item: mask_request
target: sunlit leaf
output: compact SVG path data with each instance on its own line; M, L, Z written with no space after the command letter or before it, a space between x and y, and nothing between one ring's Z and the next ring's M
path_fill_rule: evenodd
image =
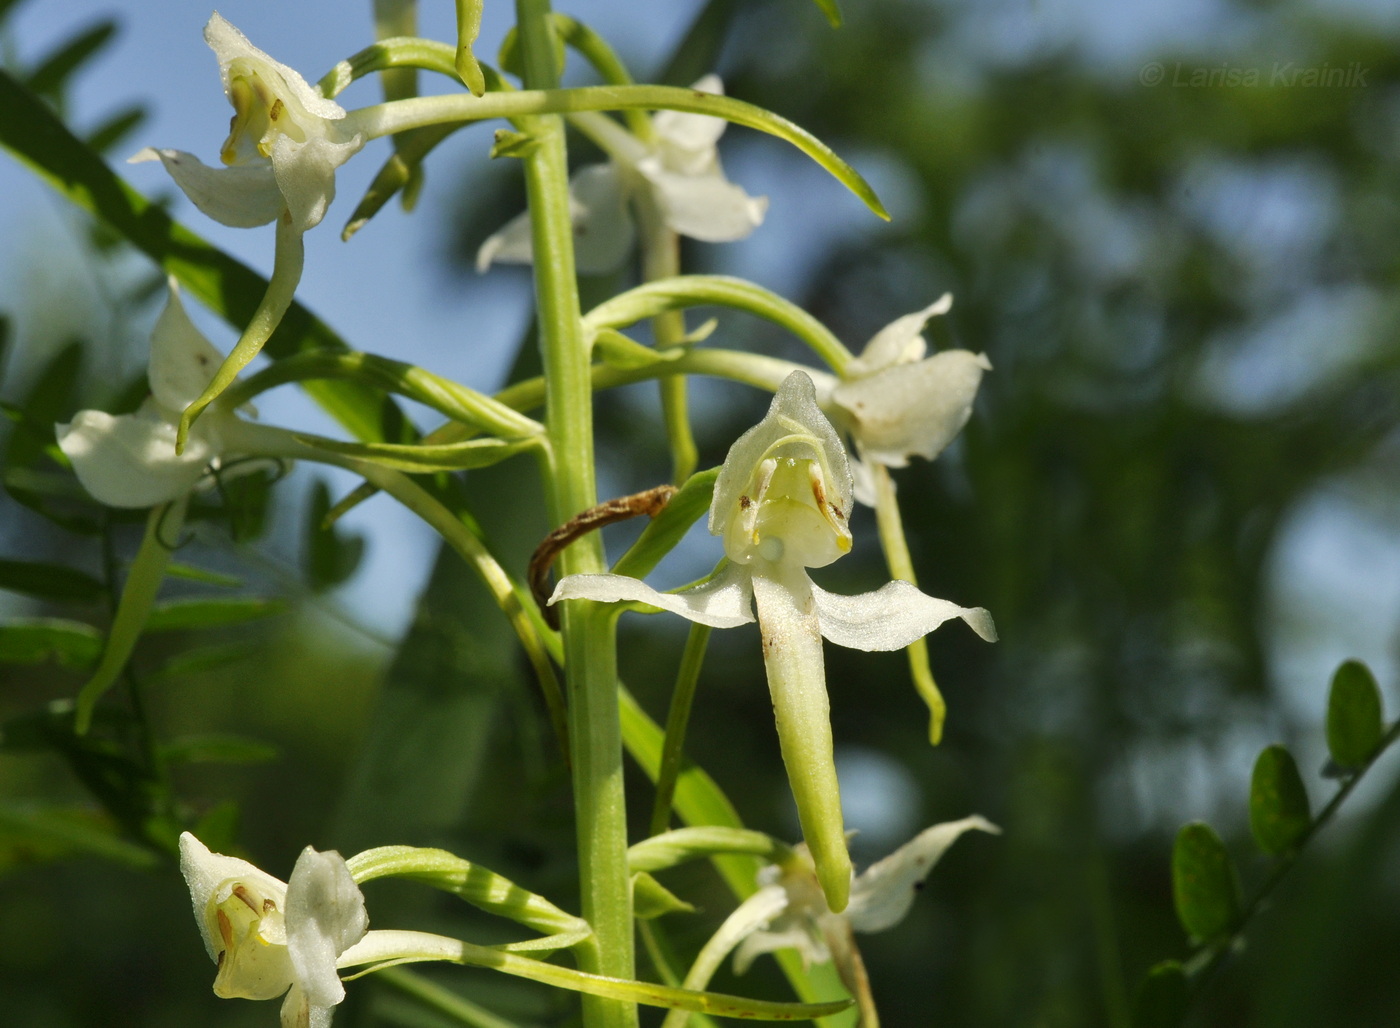
M258 598L230 598L226 599L190 599L169 601L155 605L144 627L147 632L219 627L242 623L276 614L285 608L279 601Z
M1210 826L1201 821L1184 825L1177 835L1172 856L1173 895L1178 919L1190 936L1203 941L1212 939L1229 930L1238 920L1240 909L1240 891L1235 868L1220 838Z
M1368 667L1357 661L1347 661L1340 666L1333 677L1328 703L1326 729L1328 747L1333 761L1344 770L1354 770L1364 765L1375 753L1384 732L1381 696L1376 682Z
M79 622L49 618L35 618L10 621L0 626L0 663L34 664L51 659L63 666L77 670L88 668L96 662L102 650L103 640L101 633L91 626Z
M1311 823L1309 799L1295 761L1283 745L1272 745L1260 753L1253 770L1250 797L1250 824L1256 842L1267 854L1279 855L1295 847L1307 832Z

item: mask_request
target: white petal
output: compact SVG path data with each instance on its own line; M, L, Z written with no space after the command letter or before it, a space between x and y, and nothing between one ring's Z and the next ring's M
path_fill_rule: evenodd
M570 180L570 191L573 204L573 221L576 267L582 274L602 274L615 270L630 253L636 236L621 178L615 165L606 163L582 167Z
M192 323L181 301L176 281L171 277L167 302L153 330L148 378L152 393L157 403L174 415L180 413L201 394L222 363L223 356Z
M823 637L835 644L864 651L888 651L902 648L930 632L949 619L960 616L979 636L988 641L996 641L996 632L991 617L984 608L965 608L949 601L928 596L906 581L894 580L875 591L851 596L830 593L813 584L812 590Z
M194 913L210 959L215 959L219 942L216 924L212 924L209 915L209 904L219 886L230 879L255 884L259 892L274 899L281 906L287 885L245 860L214 853L190 832L183 832L179 840L181 872L190 891Z
M308 846L298 859L287 886L285 920L289 953L299 983L305 991L312 1007L328 1007L340 1002L344 996L344 988L336 971L337 958L366 935L368 920L362 895L339 854L333 851L319 852Z
M335 120L345 118L346 112L339 104L322 96L318 90L312 88L297 71L277 61L249 42L244 34L215 11L204 29L204 39L214 52L220 67L221 77L227 94L229 87L229 67L236 60L242 59L250 62L262 76L280 79L290 97L308 112L320 118Z
M313 1006L305 992L298 984L294 984L285 997L280 1014L282 1028L330 1028L333 1017L334 1006Z
M841 383L833 390L832 399L848 416L851 430L866 457L889 466L903 467L912 454L932 459L946 447L967 422L983 373L991 367L985 356L962 350L946 351L912 365L896 365L865 377Z
M205 434L192 434L182 455L175 454L175 426L148 402L137 414L117 416L94 410L80 411L69 424L56 426L59 446L68 457L81 484L96 499L111 507L139 508L173 500L192 490L215 454Z
M527 211L508 221L505 226L486 239L479 249L476 258L476 271L483 274L495 262L522 264L530 264L533 259L531 222Z
M638 169L651 185L659 208L668 227L681 235L707 242L726 242L745 238L763 221L768 205L767 197L751 197L740 187L728 181L716 165L709 174L684 174L662 168L658 159L648 158L638 163Z
M660 145L659 149L667 156L666 165L670 170L691 173L701 169L694 167L694 161L706 166L708 161L712 161L715 145L729 124L724 118L670 110L660 110L653 117L653 123ZM690 88L698 92L724 95L723 85L719 76L710 73L694 83Z
M729 628L753 622L751 576L748 568L730 563L701 585L675 593L659 592L638 579L612 574L587 574L567 576L560 581L549 601L550 605L568 599L587 599L603 602L631 601L645 603L680 615L694 622L717 628Z
M927 829L912 840L859 875L853 883L850 905L845 914L854 930L864 932L882 931L895 925L906 916L919 885L950 846L964 833L975 829L999 835L1000 829L982 817L974 815L959 821L940 824Z
M179 187L202 212L220 223L234 227L254 227L269 223L279 216L286 204L270 165L244 165L222 168L210 168L192 154L176 150L145 148L129 159L129 164L159 159Z
M609 163L586 166L575 173L570 182L571 219L574 231L576 268L582 274L601 274L614 270L630 252L635 234L620 176L615 166ZM479 249L476 258L476 270L482 274L495 262L529 264L533 259L530 215L526 212L517 216L486 240Z
M952 293L946 293L925 309L897 319L872 337L863 350L859 359L851 363L849 373L854 376L872 373L897 364L914 362L922 359L926 351L926 344L922 336L923 327L932 317L944 314L952 308Z

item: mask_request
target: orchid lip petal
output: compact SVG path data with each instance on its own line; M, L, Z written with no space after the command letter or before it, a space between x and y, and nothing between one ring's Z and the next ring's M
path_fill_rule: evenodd
M601 602L640 602L677 614L694 622L716 628L730 628L753 622L751 577L748 568L731 563L725 565L716 575L701 584L675 593L661 592L635 578L610 574L585 574L565 576L559 583L549 601L551 605L564 600L585 599Z
M834 644L863 651L888 651L904 648L951 618L960 617L980 636L987 641L996 641L996 631L990 615L984 608L964 608L950 601L928 596L908 581L894 580L875 591L852 596L830 593L813 584L812 593L823 637Z

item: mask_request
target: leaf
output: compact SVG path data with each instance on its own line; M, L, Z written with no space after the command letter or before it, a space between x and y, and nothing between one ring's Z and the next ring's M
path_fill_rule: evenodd
M1343 769L1354 770L1364 766L1377 750L1384 732L1381 695L1373 675L1363 663L1354 660L1343 663L1334 675L1329 695L1326 728L1328 747L1333 761Z
M642 920L650 920L667 914L680 912L693 913L696 908L691 904L683 901L647 872L639 872L632 875L632 883L634 916Z
M0 871L35 863L44 863L74 855L96 855L134 868L149 869L156 865L159 859L151 850L126 841L119 836L117 828L111 821L89 810L57 807L23 808L8 804L0 804Z
M51 659L63 666L77 670L88 668L96 662L102 650L103 640L101 633L91 626L75 621L46 618L12 620L0 626L0 663L35 664Z
M455 443L437 444L347 443L318 437L297 435L298 441L320 450L341 454L409 473L423 473L435 471L451 471L487 467L540 445L540 437L533 436L511 439L481 438Z
M832 28L838 28L842 26L843 17L838 0L815 0L818 7L825 16Z
M1260 753L1253 770L1250 797L1250 824L1256 843L1268 854L1276 856L1295 848L1308 831L1311 823L1309 798L1293 757L1283 745L1272 745Z
M242 587L243 581L238 577L195 567L191 565L171 562L166 568L165 572L167 577L176 578L211 585L232 588Z
M197 599L169 601L154 606L144 628L147 632L218 627L242 623L271 615L280 612L284 605L278 601L259 598L232 598L228 599Z
M1200 941L1208 941L1228 931L1237 921L1240 911L1239 884L1233 864L1220 838L1210 826L1201 821L1184 825L1177 835L1172 856L1173 895L1178 919L1189 935Z
M336 524L326 525L325 520L331 507L330 491L324 480L318 479L313 486L308 505L303 554L304 569L308 583L313 590L320 591L342 583L353 574L363 557L365 550L364 536L343 531Z
M1137 992L1134 1003L1131 1022L1132 1028L1177 1028L1185 1018L1190 1002L1189 983L1182 964L1175 960L1166 960L1151 969Z
M69 77L85 62L105 46L116 33L117 23L109 19L100 22L61 45L55 52L43 59L27 77L27 86L36 93L57 98L65 88Z
M707 511L712 499L714 486L719 470L715 468L693 474L661 511L646 526L633 546L617 560L612 570L617 574L641 578L654 569L663 557L672 550L695 522Z
M275 746L264 742L230 734L208 734L171 740L160 747L164 759L170 763L211 763L242 764L263 763L276 759L279 751Z
M229 644L186 649L173 655L148 677L150 681L173 681L187 676L199 674L246 659L250 656L248 647L242 643Z
M130 105L111 116L88 134L87 145L97 152L106 152L128 136L146 121L148 114L144 107L137 105Z
M7 590L58 602L94 602L102 598L106 590L102 583L86 573L61 565L38 562L25 562L0 559L0 589Z

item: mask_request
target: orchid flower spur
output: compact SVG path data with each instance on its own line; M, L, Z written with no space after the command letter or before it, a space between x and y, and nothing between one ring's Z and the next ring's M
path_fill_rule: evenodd
M963 618L983 639L994 640L996 631L987 612L927 596L907 582L894 581L873 592L855 596L832 595L812 582L805 569L828 565L850 549L851 471L837 435L817 405L811 378L795 371L781 385L765 418L733 444L717 479L709 517L709 532L722 537L728 561L708 581L676 593L662 593L634 578L610 574L568 576L560 582L550 602L573 599L640 602L677 613L698 623L725 629L753 621L755 605L780 743L804 834L831 910L840 911L846 906L851 870L842 820L825 681L821 639L864 651L900 649L954 616Z
M576 259L580 272L601 273L614 269L631 249L636 231L627 203L634 203L644 223L655 218L677 234L708 242L726 242L746 237L761 223L767 208L766 197L752 197L724 177L716 146L728 123L723 118L661 110L651 118L654 140L644 141L601 115L583 116L582 123L595 129L598 142L608 150L612 159L606 164L583 167L570 182L570 198L576 238ZM486 240L477 252L477 270L484 272L493 262L530 263L532 255L529 213L520 215ZM707 75L691 87L700 92L721 94L724 88L718 75Z
M70 423L56 426L58 442L84 488L104 505L123 508L147 507L181 498L197 486L211 468L218 469L225 455L238 453L251 442L245 438L248 427L228 406L217 401L193 430L182 453L175 452L176 426L181 413L204 389L224 358L192 323L183 307L175 281L171 278L169 298L153 330L148 380L152 392L136 413L116 416L97 410L79 411Z
M327 1028L334 1008L346 994L337 971L337 959L367 935L368 918L360 891L339 853L306 848L298 859L289 881L285 883L241 859L213 853L188 831L180 837L181 869L192 896L194 912L209 956L218 964L213 992L221 998L272 999L287 994L281 1010L281 1028Z
M301 276L304 257L302 234L320 222L335 194L335 171L361 148L366 138L346 117L346 111L313 88L295 71L271 58L216 12L205 26L204 37L217 56L224 91L235 111L220 157L227 168L210 168L191 153L169 149L145 148L130 159L133 163L159 159L183 192L204 214L231 227L253 227L277 221L277 239L273 273L266 294L235 348L180 417L176 445L183 451L190 424L257 354L287 310Z
M852 934L884 931L902 922L926 876L956 840L970 829L999 834L999 828L978 815L963 819L932 826L852 879L849 905L841 913L832 912L821 889L810 857L800 845L788 864L767 866L759 873L760 889L731 916L739 931L730 934L722 927L718 935L726 946L741 932L742 937L734 956L734 970L742 975L758 955L786 948L797 949L806 965L833 961L845 985L857 999L861 1028L878 1028L878 1020L862 960ZM687 987L704 987L705 983L686 980ZM717 953L710 958L715 963L724 956ZM756 911L751 919L746 910Z
M840 428L853 438L856 458L854 471L856 499L872 507L876 503L870 463L903 468L914 455L931 461L946 447L969 420L982 375L992 367L985 356L965 350L944 351L928 357L922 331L928 320L951 309L952 294L945 294L927 308L899 318L872 337L858 358L851 361L823 404Z

